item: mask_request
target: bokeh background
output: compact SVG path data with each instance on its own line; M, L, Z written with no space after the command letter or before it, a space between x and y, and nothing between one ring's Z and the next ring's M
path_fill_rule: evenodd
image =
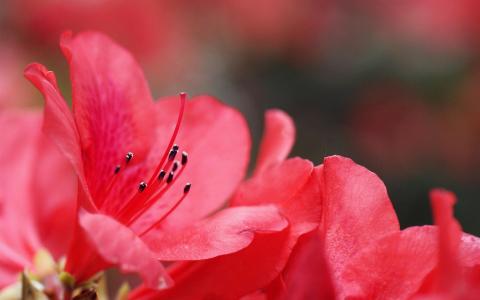
M431 223L428 193L430 188L439 186L452 189L459 197L456 213L465 231L480 235L480 131L480 0L241 0L71 0L3 0L0 6L0 109L42 106L40 96L23 77L23 69L30 62L39 61L56 71L62 89L69 96L68 69L58 47L59 34L65 30L101 30L132 51L145 70L155 98L186 91L191 95L208 93L241 110L249 121L256 145L261 137L264 110L275 107L288 111L297 124L297 140L293 153L320 163L325 155L339 154L351 157L379 175L384 180L403 227Z

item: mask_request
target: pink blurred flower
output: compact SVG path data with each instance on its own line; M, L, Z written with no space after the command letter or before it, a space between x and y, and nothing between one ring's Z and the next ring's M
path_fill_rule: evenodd
M36 272L43 271L38 269L41 265L35 263L35 257L42 250L46 250L58 261L66 252L70 243L74 226L76 202L74 197L76 189L74 173L69 164L50 141L42 134L41 129L42 118L39 112L31 111L4 110L0 114L0 127L3 133L0 141L2 152L0 160L0 289L14 282L17 278L19 273L25 270Z
M9 3L10 21L18 33L24 35L26 40L45 53L51 53L53 49L57 49L58 36L65 30L81 31L86 30L96 30L104 32L132 51L144 67L148 67L148 70L165 81L177 76L186 69L188 63L194 61L192 48L191 37L186 34L187 24L177 2L165 0L158 1L148 0L137 2L126 0L83 1L79 0L70 1L48 0L40 2L32 0L14 0Z

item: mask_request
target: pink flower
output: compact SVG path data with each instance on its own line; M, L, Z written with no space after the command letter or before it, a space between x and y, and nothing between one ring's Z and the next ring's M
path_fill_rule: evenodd
M218 211L233 192L245 173L250 149L250 139L245 120L239 113L209 96L200 96L186 102L186 94L154 102L141 71L129 53L105 36L95 32L85 32L73 37L69 33L62 36L61 47L70 65L72 86L72 110L68 107L59 90L53 73L38 63L27 67L25 75L45 96L45 130L72 165L78 177L78 225L68 252L65 269L80 283L112 264L127 272L138 272L148 287L155 289L168 286L171 282L160 261L204 260L239 251L250 244L258 232L267 235L281 233L288 224L276 206L270 204L232 207Z
M293 145L295 128L290 118L282 112L275 110L267 112L265 131L253 177L241 183L229 204L230 209L244 206L252 208L265 205L274 205L287 220L289 226L283 230L274 233L258 232L252 242L241 251L198 262L182 262L172 265L168 270L175 283L173 287L163 291L154 291L145 287L138 288L130 295L130 299L203 299L207 298L224 299L237 299L266 286L279 275L289 260L292 249L301 237L316 229L321 217L321 200L320 196L321 168L313 166L311 162L298 158L285 159Z
M452 193L441 190L434 190L431 195L436 226L419 226L400 230L397 219L383 184L376 175L348 159L340 157L329 157L324 160L321 185L322 195L322 220L317 231L303 237L294 250L286 267L279 278L263 290L271 299L433 299L477 299L480 267L480 239L462 232L460 227L452 215L452 207L455 199Z

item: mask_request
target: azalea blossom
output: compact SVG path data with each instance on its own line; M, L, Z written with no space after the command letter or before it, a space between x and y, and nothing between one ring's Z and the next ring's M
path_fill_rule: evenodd
M78 180L77 212L72 240L64 254L66 258L65 266L60 269L71 286L63 287L73 290L107 267L116 266L124 272L137 272L150 289L162 289L173 283L159 261L204 260L239 251L250 244L258 232L267 235L285 231L289 224L276 205L265 204L236 206L220 210L245 174L250 148L250 138L246 124L241 114L209 96L199 96L187 101L185 95L153 101L142 73L131 55L104 35L94 32L84 32L74 37L67 33L62 38L61 47L70 65L73 95L71 111L61 94L53 72L36 63L27 67L25 75L39 90L45 98L43 130L55 143L74 169ZM269 148L283 156L284 149L269 140ZM264 157L264 165L278 157Z
M283 112L276 110L267 112L265 130L253 177L241 183L229 203L230 209L245 206L253 208L262 205L275 205L288 222L289 227L275 233L266 234L263 232L257 233L251 244L240 251L203 261L179 262L169 267L168 271L175 283L174 287L161 291L155 291L144 286L137 289L131 293L130 299L203 299L207 298L224 299L238 299L266 286L277 277L288 262L292 249L301 237L316 229L321 217L321 200L320 195L321 167L314 167L311 162L300 158L286 159L294 142L295 129L292 120Z
M303 237L294 250L286 267L279 278L263 289L263 294L271 299L468 299L478 299L478 291L480 260L480 238L461 232L461 228L453 217L452 212L455 196L450 192L442 190L433 190L431 194L434 217L436 226L417 226L400 230L397 219L383 183L376 175L346 158L335 156L324 159L322 182L322 220L318 230Z

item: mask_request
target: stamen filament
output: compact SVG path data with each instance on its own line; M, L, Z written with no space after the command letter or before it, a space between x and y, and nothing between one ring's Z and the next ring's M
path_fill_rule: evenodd
M186 93L180 93L180 105L177 120L174 129L167 146L164 151L159 162L148 180L141 181L134 193L132 193L116 212L116 219L120 222L128 226L132 224L158 201L174 184L183 172L186 166L188 159L188 155L186 151L181 152L181 158L175 159L180 151L180 147L175 142L178 135L186 104ZM118 180L120 172L127 168L134 156L133 152L128 152L121 164L114 166L113 174L106 185L98 194L99 201L103 201L99 204L100 210ZM173 203L172 207L168 208L161 218L146 230L142 232L142 235L157 226L178 207L190 190L191 185L188 183L183 190L183 195Z
M184 189L184 193L168 211L158 220L138 235L141 237L162 223L177 207L181 204L188 194L191 185L188 182Z
M143 193L135 193L135 195L128 201L126 205L119 210L121 215L136 207L142 207L144 204L158 188L160 183L158 180L154 180L153 184L145 184L150 187L144 192L145 189L141 191ZM162 170L166 169L167 171L172 165L173 161L168 160L166 164ZM160 176L161 171L159 175Z
M162 184L156 189L156 193L155 193L145 201L139 210L135 212L136 213L132 216L128 216L128 211L125 212L127 215L122 216L127 220L126 226L130 225L140 217L143 213L149 209L156 203L158 199L164 195L174 184L183 172L183 171L186 168L182 167L179 171L177 175L173 177L172 181L169 183L165 181L162 181L163 184ZM131 211L135 211L137 209L131 209Z
M180 93L180 109L176 125L174 131L163 155L163 156L155 170L152 176L148 182L148 185L151 185L157 176L163 165L166 159L169 154L170 150L174 144L174 142L178 134L180 126L183 116L185 107L186 97L186 93L181 92L183 93Z

